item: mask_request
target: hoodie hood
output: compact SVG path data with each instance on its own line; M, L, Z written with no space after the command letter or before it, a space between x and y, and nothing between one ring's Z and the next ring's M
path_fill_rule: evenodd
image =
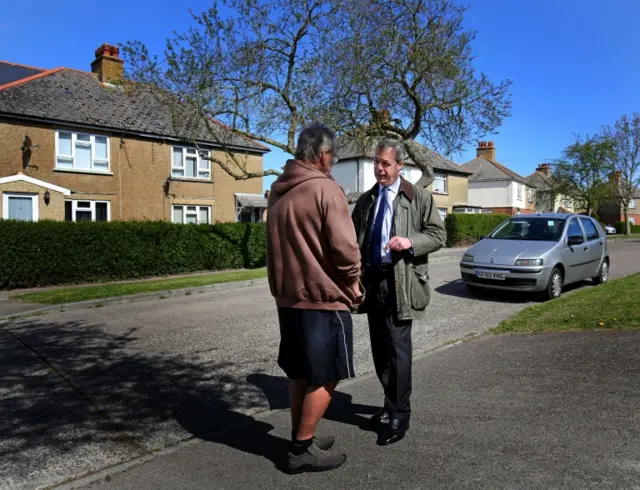
M298 160L288 160L285 165L283 172L271 186L271 191L275 194L282 195L286 193L296 186L313 179L332 179L308 163Z

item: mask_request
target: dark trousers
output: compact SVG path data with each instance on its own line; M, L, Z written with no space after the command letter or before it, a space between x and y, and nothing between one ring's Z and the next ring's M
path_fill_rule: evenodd
M411 336L412 320L402 321L397 319L394 275L392 265L373 266L367 269L368 282L367 303L368 320L373 357L376 373L383 387L385 396L384 406L391 416L405 420L409 419L411 410L410 405L410 398L412 387L412 341Z

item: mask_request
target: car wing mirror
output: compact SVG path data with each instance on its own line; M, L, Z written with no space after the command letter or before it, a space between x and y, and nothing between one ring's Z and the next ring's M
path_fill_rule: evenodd
M570 236L568 239L568 245L571 246L575 246L584 243L584 238L581 236Z

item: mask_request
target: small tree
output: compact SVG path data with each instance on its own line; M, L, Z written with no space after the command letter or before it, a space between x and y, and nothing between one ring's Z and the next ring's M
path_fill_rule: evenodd
M612 143L612 148L610 168L614 175L610 187L612 195L618 205L623 208L625 227L625 234L630 235L631 229L628 213L630 203L637 193L640 186L640 117L639 113L634 113L630 119L625 114L616 122L614 128L606 127L603 132Z
M612 153L612 144L610 140L599 136L587 137L583 140L578 135L575 142L567 147L562 153L562 157L554 162L554 193L566 195L585 208L587 214L592 215L596 212L599 205L606 200L609 191L606 185L609 166Z
M415 143L416 138L424 139L434 150L449 154L471 141L496 130L510 111L509 80L494 85L485 75L474 72L471 45L475 34L462 28L465 9L447 0L220 0L209 10L193 17L193 25L185 32L176 34L167 40L162 57L150 54L144 44L132 41L125 46L130 78L146 87L157 87L175 95L179 103L225 123L232 132L276 147L292 155L295 151L295 134L304 125L314 121L322 121L341 134L367 144L367 139L390 135L404 141L409 154L423 172L422 186L430 184L433 178L430 163ZM241 162L235 161L234 167L222 167L236 178L247 178Z

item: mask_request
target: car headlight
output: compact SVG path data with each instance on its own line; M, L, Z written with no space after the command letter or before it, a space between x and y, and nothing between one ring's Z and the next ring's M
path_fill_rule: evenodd
M518 259L514 262L516 266L539 266L543 265L543 259Z
M474 258L473 255L468 254L464 254L462 258L462 261L467 262L474 262Z

